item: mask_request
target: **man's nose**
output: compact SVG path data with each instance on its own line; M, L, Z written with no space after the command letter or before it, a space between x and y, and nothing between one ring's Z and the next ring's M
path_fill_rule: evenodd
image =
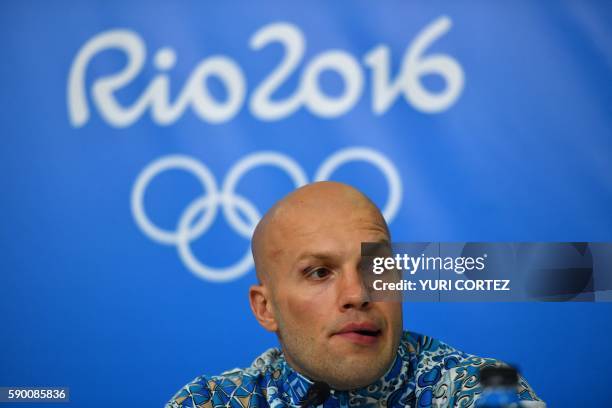
M371 300L369 291L358 269L356 268L352 268L346 271L342 274L341 284L339 288L339 297L341 309L345 310L350 309L363 309L369 307Z

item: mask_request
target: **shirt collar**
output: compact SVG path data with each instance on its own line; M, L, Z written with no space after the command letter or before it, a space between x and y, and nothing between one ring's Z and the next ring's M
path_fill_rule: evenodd
M362 406L380 406L382 402L387 406L407 405L415 389L414 371L416 367L416 355L414 347L402 336L393 362L384 375L368 386L350 391L330 390L330 395L323 405L324 407L341 405ZM281 352L278 360L280 372L276 385L283 388L284 393L290 398L292 405L299 405L304 398L313 381L291 368Z

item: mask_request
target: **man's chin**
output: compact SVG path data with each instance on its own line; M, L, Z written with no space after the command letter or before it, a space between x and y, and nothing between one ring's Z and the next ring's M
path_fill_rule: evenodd
M388 367L381 366L380 356L377 358L367 357L362 355L344 359L334 367L334 370L330 370L329 374L334 377L323 380L333 388L340 390L350 390L365 387L377 381L387 371Z
M384 370L380 375L376 375L369 377L362 376L358 377L346 377L330 379L329 381L326 381L331 387L337 390L346 391L358 389L366 387L377 381L384 373Z

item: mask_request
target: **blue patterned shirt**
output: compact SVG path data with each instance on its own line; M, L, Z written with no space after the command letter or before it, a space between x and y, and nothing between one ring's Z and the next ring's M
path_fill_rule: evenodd
M472 407L482 391L479 379L479 369L485 366L503 364L497 360L478 357L462 352L430 337L404 331L395 360L389 370L377 381L366 387L349 391L331 390L330 395L320 406L324 408L377 406L434 408L439 407ZM313 382L290 367L279 349L270 349L256 359L249 368L232 370L213 377L198 377L181 389L167 404L165 408L180 408L195 407L202 408L231 407L241 408L272 407L299 407ZM524 379L520 377L517 391L520 401L531 401L524 405L535 408L545 406Z

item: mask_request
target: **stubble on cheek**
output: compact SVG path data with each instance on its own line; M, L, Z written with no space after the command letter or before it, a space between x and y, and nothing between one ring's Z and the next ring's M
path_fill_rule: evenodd
M302 293L291 296L281 296L277 303L277 319L279 326L279 336L287 361L297 370L314 379L319 379L318 373L327 369L325 362L329 361L328 346L328 330L325 323L333 311L326 307L321 297L321 290L316 293Z

